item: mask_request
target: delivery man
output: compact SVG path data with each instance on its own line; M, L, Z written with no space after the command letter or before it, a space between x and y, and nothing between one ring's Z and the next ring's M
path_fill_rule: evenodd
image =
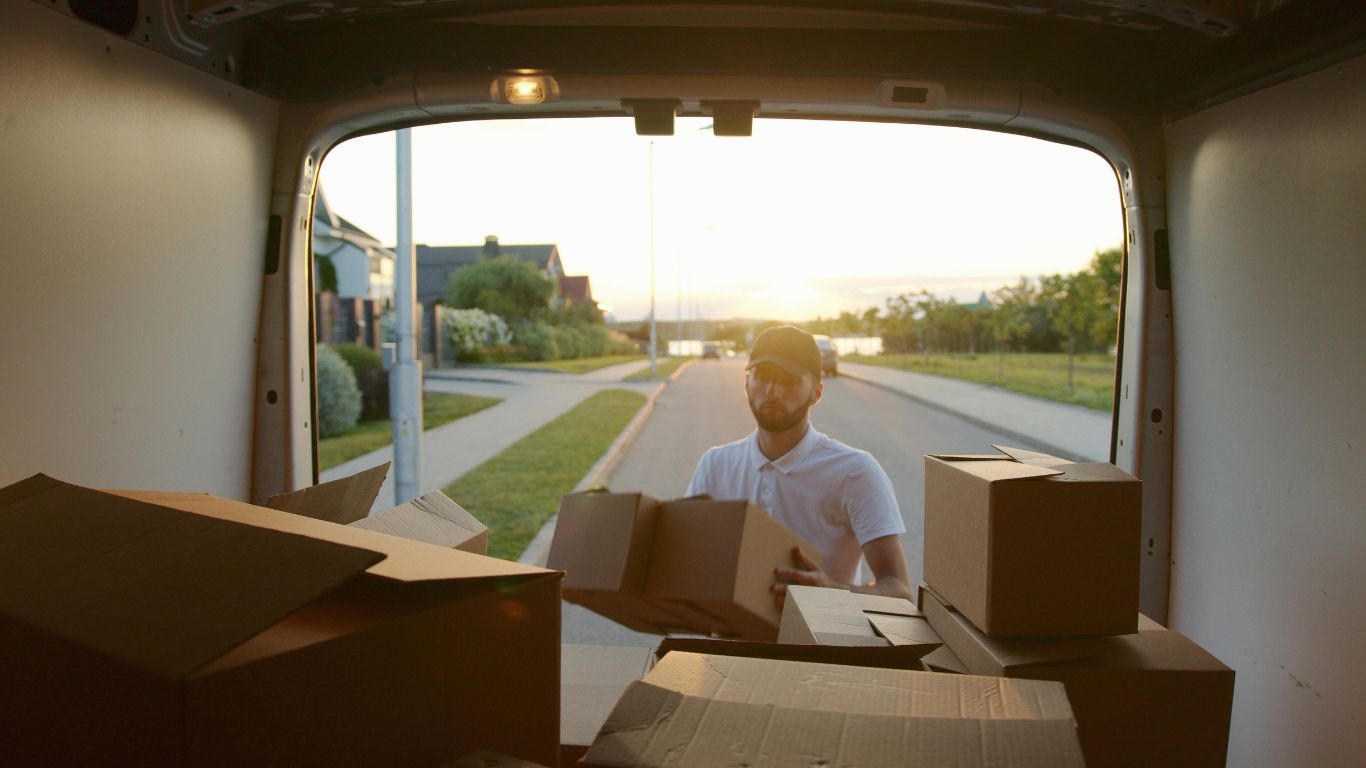
M813 429L808 418L809 409L821 400L823 390L821 356L813 335L790 325L762 331L751 348L745 383L747 400L758 427L742 440L708 449L700 460L686 495L706 495L720 499L749 499L820 550L823 565L817 567L799 547L793 550L795 567L777 567L772 590L777 604L782 605L788 584L843 588L853 591L914 599L899 536L906 531L889 478L871 454L845 445ZM861 557L868 565L872 581L866 581L861 573Z

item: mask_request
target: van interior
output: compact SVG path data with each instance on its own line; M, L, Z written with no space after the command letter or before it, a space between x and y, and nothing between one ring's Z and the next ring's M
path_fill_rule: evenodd
M1125 255L1111 462L1143 479L1141 607L1146 615L1188 636L1237 671L1229 766L1355 765L1366 752L1366 664L1360 651L1366 630L1366 473L1361 472L1366 436L1366 226L1366 4L1326 0L889 0L655 3L476 0L294 2L287 0L0 0L0 233L6 273L0 340L6 363L0 486L42 472L91 486L201 491L254 502L316 481L309 236L319 166L344 139L409 126L493 118L634 117L638 132L680 116L709 117L722 130L745 131L754 116L939 125L1007 132L1085 147L1109 161L1123 195ZM518 103L508 86L529 78L545 90L538 103Z

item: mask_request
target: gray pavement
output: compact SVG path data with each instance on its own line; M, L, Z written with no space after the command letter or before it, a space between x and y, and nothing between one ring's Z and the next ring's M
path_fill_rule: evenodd
M1109 414L1083 407L1051 401L980 384L879 366L841 362L839 366L841 374L896 392L1018 441L1031 443L1043 451L1074 460L1108 462L1112 419Z
M498 398L503 402L472 415L424 432L422 444L421 493L443 487L602 389L627 387L648 395L658 382L622 382L622 377L648 366L648 361L635 361L579 375L481 366L462 366L425 372L425 391L475 395ZM392 459L392 447L385 447L322 472L321 481L336 479ZM372 508L372 513L395 505L392 472L382 487Z

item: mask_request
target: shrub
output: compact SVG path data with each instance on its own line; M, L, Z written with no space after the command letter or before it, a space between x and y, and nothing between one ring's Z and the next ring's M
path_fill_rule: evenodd
M331 349L338 353L346 363L350 366L358 381L370 370L383 368L380 353L366 346L355 343L329 345Z
M443 330L449 339L456 358L462 360L477 360L484 348L509 344L512 339L506 323L497 315L486 312L480 309L450 309L445 312L443 318Z
M361 412L361 396L353 371L336 351L325 345L318 345L317 351L318 421L319 434L323 437L329 437L349 430L355 426Z
M513 334L515 343L519 346L524 347L528 358L532 360L545 361L558 359L560 355L553 328L545 323L536 321L524 321L516 325Z

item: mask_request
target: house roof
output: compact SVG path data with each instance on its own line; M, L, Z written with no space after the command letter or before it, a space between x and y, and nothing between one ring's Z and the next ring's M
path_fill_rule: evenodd
M593 301L589 279L589 275L566 275L559 278L559 296L566 301Z
M415 246L417 269L417 300L424 303L444 299L446 286L451 275L460 268L477 262L486 255L508 256L536 265L538 268L557 276L561 271L557 244L503 244L495 242L496 248L490 253L490 244L462 246L433 246L419 243Z

